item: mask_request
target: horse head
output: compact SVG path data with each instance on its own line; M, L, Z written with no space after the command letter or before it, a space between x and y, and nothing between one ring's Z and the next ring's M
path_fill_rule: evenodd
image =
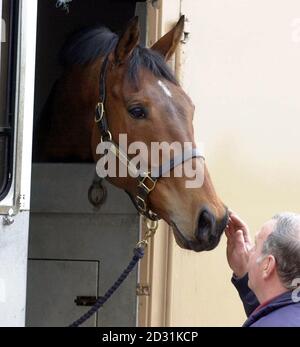
M165 156L160 153L155 165L151 152L153 143L181 144L190 143L192 148L196 148L194 135L193 120L195 107L189 96L185 93L168 67L167 62L173 55L182 37L185 17L181 17L173 29L155 43L150 50L139 45L140 34L137 18L133 19L119 39L112 33L110 48L106 57L102 56L97 63L101 72L100 83L104 83L105 93L105 100L103 106L109 132L109 139L119 144L120 135L126 134L128 145L142 142L147 150L146 158L151 166L164 165ZM176 240L180 247L196 251L210 250L216 247L227 224L228 218L227 209L216 193L203 157L199 155L190 155L182 160L169 170L170 174L155 180L155 184L142 199L149 210L154 214L165 220L173 229ZM121 177L117 173L116 177L108 177L110 182L120 188L125 190L133 197L139 196L138 188L140 183L136 178L129 175ZM202 181L200 185L188 189L187 184L188 177L184 174L175 176L174 171L187 164L202 171ZM99 160L96 150L101 135L96 124L93 133L92 145L95 161ZM99 90L102 97L103 91Z

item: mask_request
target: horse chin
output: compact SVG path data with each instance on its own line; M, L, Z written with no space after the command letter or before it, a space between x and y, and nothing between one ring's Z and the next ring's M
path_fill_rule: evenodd
M201 243L190 240L184 235L174 222L172 222L171 224L173 231L173 235L174 233L175 240L179 247L186 250L190 250L196 252L201 252L206 250L208 249L201 244Z
M210 244L202 243L198 241L194 241L187 239L181 231L174 222L171 222L171 226L173 230L174 237L177 244L180 248L187 250L191 250L195 252L197 252L210 251L214 249L218 246L220 239L216 240L217 241L212 244Z

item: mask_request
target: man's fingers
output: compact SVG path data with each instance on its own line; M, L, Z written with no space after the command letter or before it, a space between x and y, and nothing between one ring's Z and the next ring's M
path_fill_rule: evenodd
M246 243L251 244L252 242L250 235L247 229L245 230L243 230L243 235Z
M251 239L249 234L248 227L241 218L236 215L233 211L229 210L229 218L227 226L225 230L225 234L228 240L228 242L232 245L236 244L235 245L239 247L246 247L251 246Z
M247 226L245 222L237 215L234 213L233 212L230 216L230 217L232 221L236 226L241 226L239 227L245 228L243 227L247 228Z
M242 230L236 230L232 231L228 229L229 230L225 230L225 234L227 238L228 243L245 243L244 235Z
M228 240L229 238L230 240L232 233L230 233L229 229L225 229L225 234Z
M235 232L235 227L233 223L232 222L231 218L229 218L228 223L226 227L225 231L227 231L228 236L229 236Z
M252 241L251 240L249 230L247 225L238 215L233 212L231 212L230 217L233 225L233 222L237 228L242 230L243 232L244 239L246 243L250 243L250 245Z

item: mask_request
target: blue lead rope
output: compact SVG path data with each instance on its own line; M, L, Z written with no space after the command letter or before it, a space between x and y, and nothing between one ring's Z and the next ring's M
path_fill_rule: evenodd
M138 247L134 249L134 255L130 263L110 289L106 292L104 296L99 298L93 307L85 314L69 326L70 327L78 327L80 326L95 314L97 313L97 312L121 285L135 267L138 262L143 258L144 254L145 251L143 247Z

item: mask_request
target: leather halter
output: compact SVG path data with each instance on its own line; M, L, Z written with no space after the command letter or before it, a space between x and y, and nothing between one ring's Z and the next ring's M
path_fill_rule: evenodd
M137 178L138 182L138 191L136 197L133 197L131 193L127 192L139 213L149 219L155 221L161 219L158 215L149 209L147 202L149 195L155 188L158 180L165 174L186 161L195 158L200 158L205 159L198 148L194 148L183 156L173 158L169 163L163 164L157 168L151 177L151 172L145 172L141 174L139 170L131 163L128 157L113 140L111 132L110 133L105 109L106 93L106 77L109 59L107 55L102 65L100 76L100 96L99 101L96 107L96 112L95 121L98 126L101 136L101 142L107 142L111 143L111 150L118 159L127 166L128 170L135 174L139 173Z

